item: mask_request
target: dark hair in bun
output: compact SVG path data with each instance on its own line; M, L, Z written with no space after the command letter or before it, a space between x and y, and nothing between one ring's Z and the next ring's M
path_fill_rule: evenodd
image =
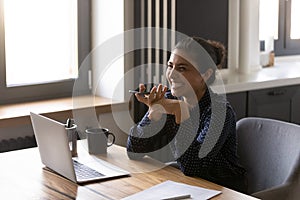
M200 37L194 37L196 36L192 37L189 37L183 40L176 44L175 49L180 49L190 54L194 57L194 61L196 62L198 66L194 66L199 68L200 73L205 73L209 68L213 69L213 73L209 79L206 83L208 85L212 84L215 80L215 72L216 68L220 69L224 67L225 66L226 56L226 51L225 46L221 43L216 41L210 40L206 40ZM216 65L210 64L208 63L210 62L204 61L208 59L204 57L205 56L207 57L207 54L209 55L211 59L214 63ZM199 45L208 53L205 55L201 52Z

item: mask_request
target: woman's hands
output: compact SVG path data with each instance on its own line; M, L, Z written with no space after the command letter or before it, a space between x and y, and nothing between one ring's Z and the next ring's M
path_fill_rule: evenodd
M167 90L167 87L160 84L157 87L155 86L151 89L150 94L145 96L140 94L142 92L144 92L146 88L143 84L139 84L139 90L140 93L135 94L137 100L145 104L149 107L149 116L148 114L149 119L156 121L160 120L162 116L162 114L170 114L175 115L175 120L177 124L179 124L184 121L188 119L190 116L189 111L189 107L190 107L186 102L179 100L171 99L167 99L164 97Z
M136 93L135 95L138 100L139 101L145 104L149 107L150 107L155 103L159 101L163 101L165 99L164 96L167 90L167 87L165 86L163 87L160 83L157 88L155 85L152 89L151 88L150 94L144 96L140 94L146 90L145 85L141 84L139 86L139 93Z

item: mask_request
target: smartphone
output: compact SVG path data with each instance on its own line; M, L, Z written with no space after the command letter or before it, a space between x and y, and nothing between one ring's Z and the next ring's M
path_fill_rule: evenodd
M129 92L133 94L138 93L140 95L147 95L151 93L149 92L141 92L134 90L129 90Z

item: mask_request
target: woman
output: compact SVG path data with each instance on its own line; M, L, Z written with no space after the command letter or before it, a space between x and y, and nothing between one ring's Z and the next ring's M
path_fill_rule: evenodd
M172 90L168 91L166 86L159 85L152 88L149 95L145 96L141 95L141 92L145 91L145 86L141 84L139 87L140 93L135 94L137 99L148 106L148 111L144 117L138 124L131 128L127 144L127 150L129 158L134 159L138 159L146 155L155 156L166 151L166 149L170 149L172 157L176 160L179 167L184 174L190 176L196 176L239 191L245 191L246 187L245 180L245 170L238 164L236 140L236 123L235 114L232 108L225 98L212 92L208 87L214 82L216 68L222 68L225 60L225 49L223 45L214 41L207 41L201 38L195 37L191 37L183 40L177 44L171 54L166 72L166 77Z

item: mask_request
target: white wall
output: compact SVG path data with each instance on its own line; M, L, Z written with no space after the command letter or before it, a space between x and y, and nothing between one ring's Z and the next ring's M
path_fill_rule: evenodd
M105 97L123 101L124 99L124 55L124 40L123 36L125 19L124 18L124 0L92 0L92 47L94 51L92 55L93 87L94 94ZM99 115L99 124L103 127L109 128L116 136L116 144L126 145L127 137L131 124L123 123L122 125L122 119L127 118L129 111L112 111L115 113L104 113Z
M121 100L124 98L124 82L123 78L124 70L124 56L116 57L120 52L124 52L124 41L120 34L122 34L124 30L124 5L123 0L92 0L92 45L94 52L92 59L93 81L93 90L96 95Z

